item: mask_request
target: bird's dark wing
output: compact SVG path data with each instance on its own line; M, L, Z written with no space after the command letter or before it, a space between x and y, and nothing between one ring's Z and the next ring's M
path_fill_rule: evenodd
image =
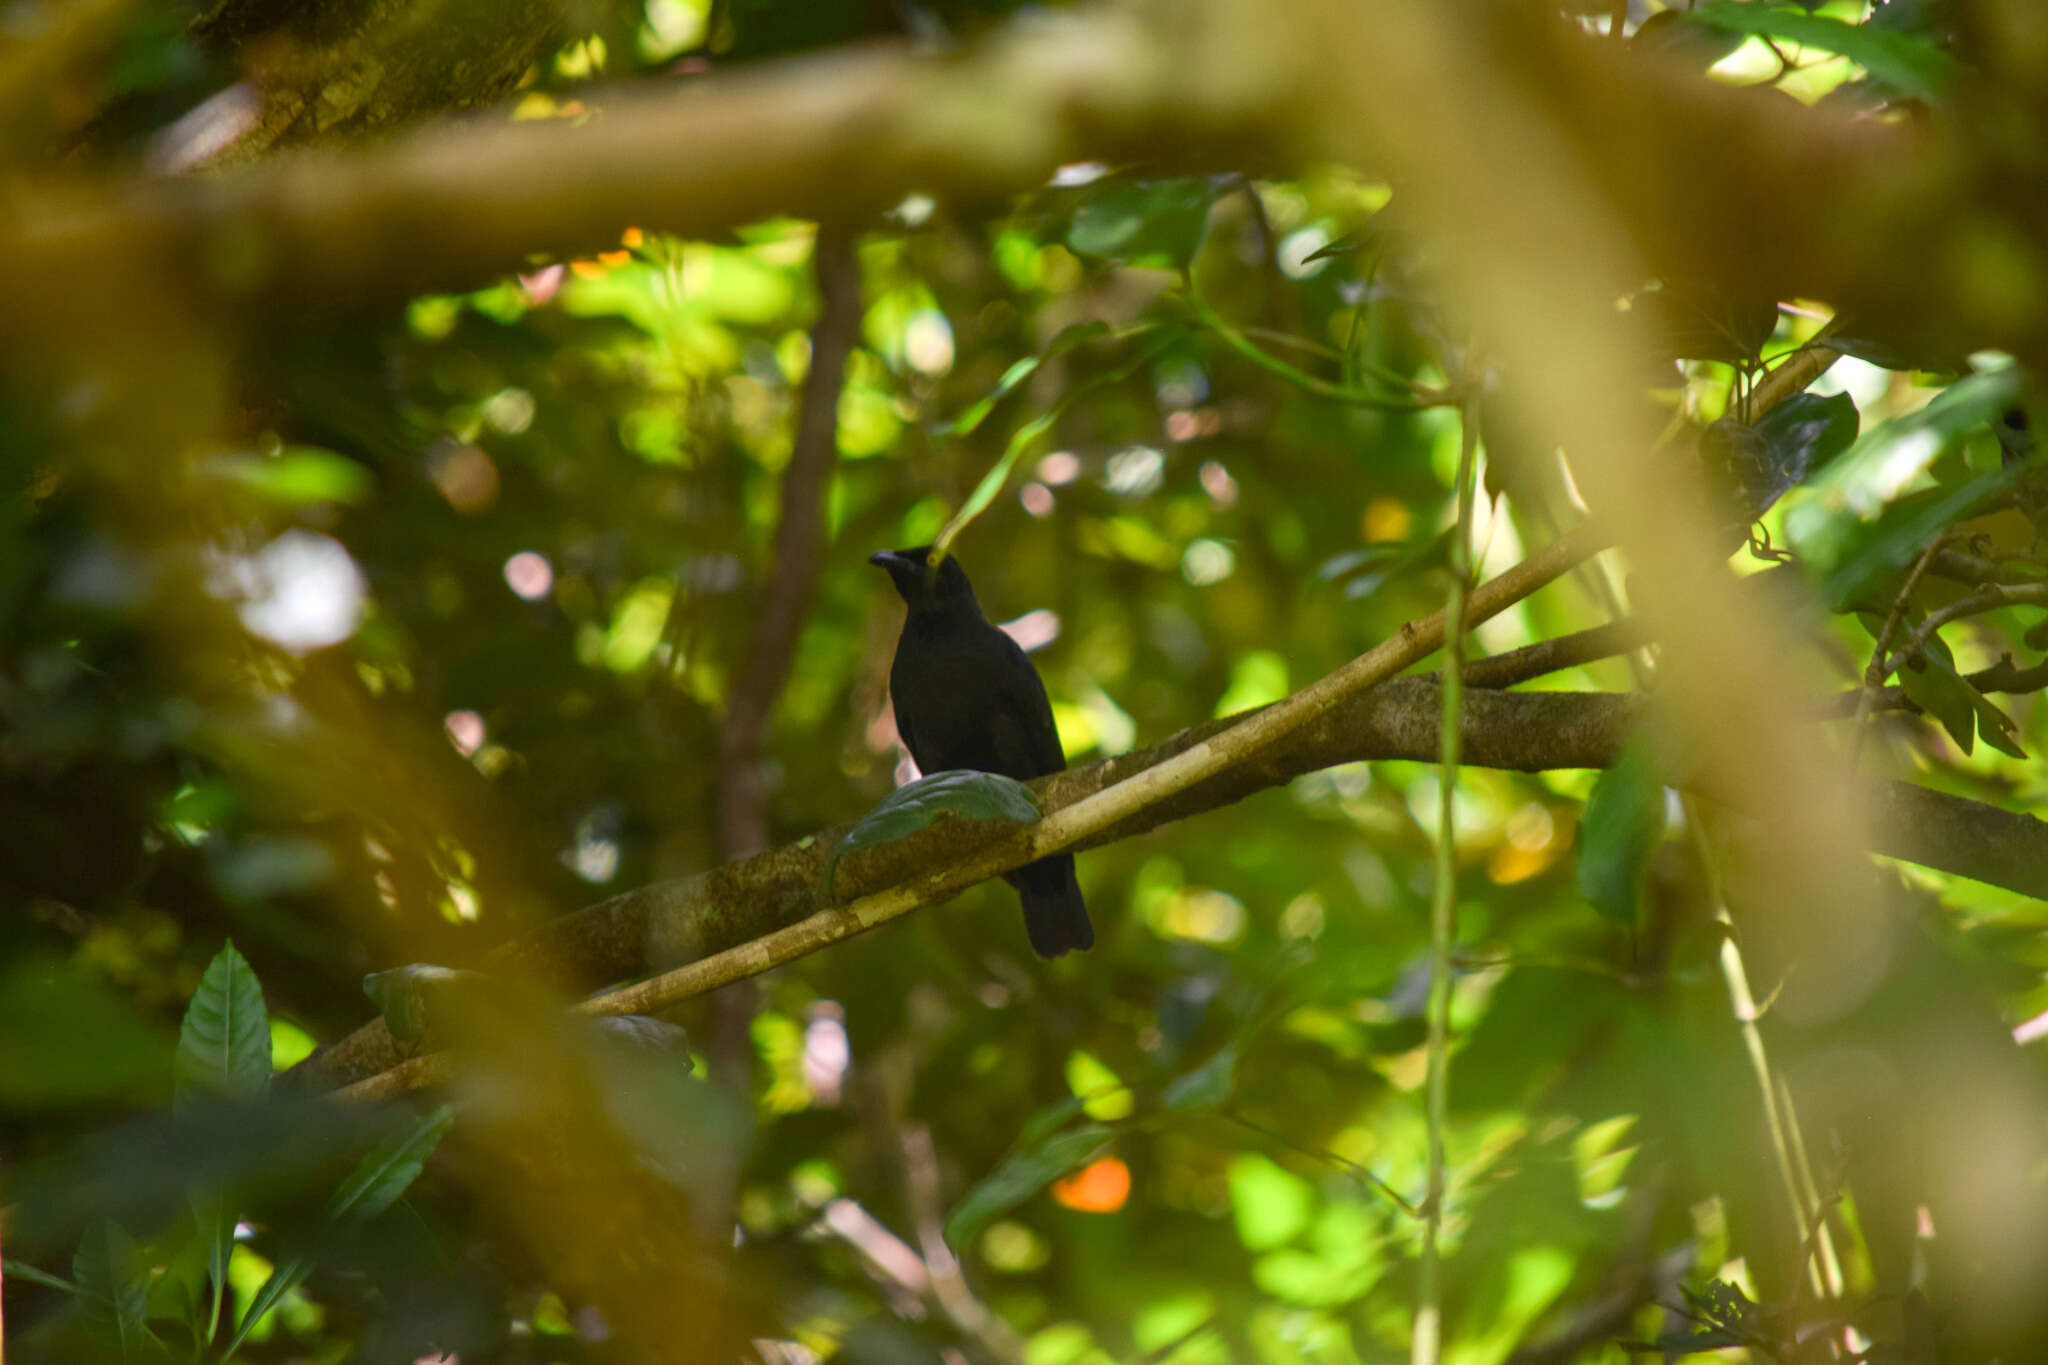
M1006 655L998 672L998 702L992 726L997 758L1004 773L1022 778L1035 777L1063 770L1066 765L1050 704L1042 683L1028 656L1007 634L997 631Z

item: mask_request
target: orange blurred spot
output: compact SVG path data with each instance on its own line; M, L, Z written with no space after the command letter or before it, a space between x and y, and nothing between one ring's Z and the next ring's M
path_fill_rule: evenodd
M1363 539L1369 543L1375 543L1405 540L1408 536L1412 526L1412 514L1404 503L1390 497L1378 497L1368 503L1362 515L1361 531Z
M623 249L598 253L598 260L609 266L623 266L631 261L631 252Z
M1532 850L1521 849L1510 843L1501 843L1494 848L1488 858L1488 877L1495 885L1509 885L1535 877L1550 868L1558 859L1558 853L1551 847Z
M608 267L598 260L576 260L569 263L570 271L580 278L589 279L601 278L608 273Z
M1077 1211L1095 1213L1112 1213L1121 1209L1128 1199L1131 1187L1129 1168L1118 1158L1108 1155L1052 1185L1053 1196L1061 1205Z
M629 226L624 231L621 238L622 245L628 248L638 248L644 244L644 232L636 226Z

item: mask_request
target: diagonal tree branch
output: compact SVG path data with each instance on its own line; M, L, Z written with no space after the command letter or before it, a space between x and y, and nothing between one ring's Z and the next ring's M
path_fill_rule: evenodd
M844 825L699 875L645 886L551 922L532 937L502 946L484 964L495 970L545 975L578 992L677 963L699 964L731 952L768 966L761 942L821 912L818 892L827 856L850 827ZM1345 697L1254 753L1077 839L1073 848L1096 847L1228 805L1326 767L1358 761L1430 761L1437 751L1441 689L1433 674L1389 680ZM1549 642L1469 666L1462 722L1467 761L1476 766L1528 772L1606 767L1644 711L1634 694L1496 691L1559 654ZM2048 899L2048 822L1900 782L1872 784L1879 819L1872 851ZM927 886L918 905L947 899L964 866L1015 866L1037 855L1011 832L972 822L941 821L901 841L845 855L834 872L835 887L855 901L920 878ZM1240 715L1192 727L1152 747L1033 782L1041 808L1052 817L1218 738L1248 718ZM356 1082L400 1066L403 1055L377 1020L302 1063L301 1079L320 1086ZM413 1059L387 1089L360 1093L394 1093L445 1075L439 1055ZM1602 626L1577 651L1627 646L1628 630ZM1748 804L1741 792L1713 794L1739 809Z

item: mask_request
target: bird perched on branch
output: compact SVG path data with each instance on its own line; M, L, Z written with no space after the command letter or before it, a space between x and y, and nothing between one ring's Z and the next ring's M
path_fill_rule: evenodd
M1063 770L1066 766L1047 695L1032 663L1014 640L987 620L958 561L925 547L878 552L868 562L885 570L909 608L889 676L897 731L924 774L967 768L1025 780ZM1094 936L1070 853L1046 857L1004 875L1020 894L1029 941L1038 955L1049 958L1093 946Z

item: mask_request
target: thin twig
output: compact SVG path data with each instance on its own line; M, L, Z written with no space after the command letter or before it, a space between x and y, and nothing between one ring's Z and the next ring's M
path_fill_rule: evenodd
M1422 1209L1402 1196L1395 1188L1364 1165L1334 1152L1306 1145L1284 1133L1256 1122L1233 1109L1218 1110L1219 1116L1252 1132L1279 1146L1303 1156L1336 1166L1357 1177L1398 1207L1408 1218L1422 1218Z
M1916 558L1908 572L1878 635L1864 679L1862 695L1848 742L1847 763L1852 771L1857 766L1875 692L1882 687L1893 665L1887 660L1890 642L1900 625L1918 583L1935 556L1951 537L1944 535L1936 538Z
M2032 584L1988 584L1966 597L1929 613L1895 654L1889 667L1896 669L1922 653L1929 639L1941 628L1957 620L1986 613L2010 605L2048 605L2048 583Z
M1483 690L1501 690L1551 673L1624 654L1645 644L1644 626L1633 617L1624 619L1535 643L1503 654L1469 661L1462 668L1465 686Z
M1325 380L1275 357L1252 342L1243 332L1231 324L1202 298L1190 278L1183 299L1194 319L1252 364L1316 396L1337 402L1388 411L1416 411L1428 408L1448 406L1458 401L1456 396L1443 391L1411 383L1399 376L1370 367L1365 371L1378 381L1399 387L1410 396L1398 398Z
M1843 353L1823 343L1836 331L1836 324L1832 319L1802 347L1792 352L1758 381L1749 392L1744 418L1751 423L1758 421L1780 403L1804 391L1841 357Z

